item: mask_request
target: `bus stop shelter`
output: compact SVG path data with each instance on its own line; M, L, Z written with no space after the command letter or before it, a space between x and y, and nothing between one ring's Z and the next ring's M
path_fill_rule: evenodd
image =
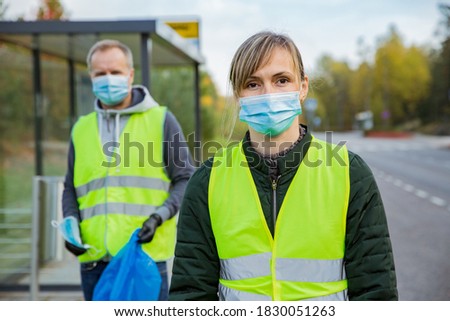
M72 126L77 117L76 107L75 64L86 64L86 56L89 49L96 41L109 38L118 40L128 45L133 52L135 68L140 70L142 84L151 90L151 66L166 66L189 65L193 66L194 76L195 118L195 140L200 141L201 125L200 114L199 65L205 62L199 47L182 37L162 20L157 19L149 20L111 21L0 21L0 42L9 43L25 47L32 51L33 66L32 68L34 103L35 163L35 175L42 175L42 118L43 98L41 78L41 54L47 54L67 60L69 77L69 112Z
M30 158L30 163L34 163L33 170L35 175L33 180L32 221L26 204L21 209L13 202L13 208L9 208L8 200L0 205L0 229L2 249L11 248L12 253L0 251L0 259L7 258L12 269L0 268L14 275L21 265L23 260L28 260L30 253L18 253L16 247L22 244L26 251L31 243L31 268L25 271L31 275L30 289L32 299L36 298L37 289L38 269L41 253L45 259L47 253L55 250L38 249L36 244L40 243L45 248L55 246L56 231L48 224L50 211L53 219L58 218L62 177L44 176L45 152L48 142L43 132L50 127L45 122L46 108L45 85L45 60L47 56L54 57L65 67L63 72L56 75L65 81L55 85L71 87L65 90L63 107L59 105L54 108L68 108L65 112L69 117L70 128L81 114L78 108L80 95L84 98L86 89L78 84L81 67L86 67L86 56L91 46L97 41L103 39L116 39L128 45L133 53L136 82L146 86L152 92L151 74L155 67L170 67L185 66L192 67L193 75L192 87L193 107L193 129L196 142L201 140L200 112L199 67L204 61L198 42L193 42L183 37L163 20L153 19L149 20L117 21L0 21L0 44L10 44L14 47L25 48L27 66L19 71L25 73L30 81L29 91L25 95L32 95L34 99L29 98L29 105L14 105L16 110L29 109L31 117L24 120L32 133L24 135L27 140L21 144L28 147L28 136L34 148L34 159ZM27 199L27 191L22 188L29 183L21 184L20 194L8 185L9 181L2 180L0 182L0 197L2 187L22 195L16 198ZM18 230L19 238L5 238L11 229ZM1 166L4 155L0 155L0 171L7 172ZM13 176L15 170L8 169L12 177L21 177L17 181L24 176ZM2 108L8 105L9 101L1 101ZM38 186L44 185L46 189L44 194ZM14 68L8 75L17 76ZM4 83L14 79L4 77ZM9 67L9 61L3 61L5 66ZM9 165L19 158L14 158L14 161L8 161ZM86 72L83 79L89 79ZM8 223L10 218L15 223Z

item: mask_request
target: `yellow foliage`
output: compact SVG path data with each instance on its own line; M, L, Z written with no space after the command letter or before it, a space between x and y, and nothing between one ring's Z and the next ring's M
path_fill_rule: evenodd
M205 107L207 107L212 106L214 101L212 97L209 95L204 95L202 96L201 97L201 105Z

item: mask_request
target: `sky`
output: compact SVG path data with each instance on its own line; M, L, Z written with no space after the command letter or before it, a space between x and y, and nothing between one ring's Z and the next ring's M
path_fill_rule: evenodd
M442 16L438 9L438 3L450 4L444 0L270 0L81 0L60 0L72 20L113 20L152 19L156 18L180 20L199 19L201 51L206 60L203 67L209 72L219 90L223 94L229 93L227 77L231 60L235 51L244 40L258 31L267 30L288 34L298 46L303 58L306 73L313 73L319 58L326 53L335 59L348 61L351 66L356 66L361 60L361 56L358 52L358 40L363 43L369 58L374 51L380 38L388 34L389 26L395 25L405 44L430 47L437 47L441 39L434 35ZM4 0L8 7L5 17L13 19L21 15L29 19L34 16L41 0Z

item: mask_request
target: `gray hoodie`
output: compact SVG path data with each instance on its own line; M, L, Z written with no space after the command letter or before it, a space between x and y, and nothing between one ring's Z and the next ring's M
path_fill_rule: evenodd
M172 217L178 212L184 193L187 182L195 170L184 135L180 126L174 115L169 111L167 111L164 123L164 130L163 153L166 173L171 180L170 195L163 205L156 209L156 214L160 215L163 221ZM153 107L158 106L158 104L151 96L145 86L133 86L132 93L132 102L129 107L121 110L103 109L97 98L95 102L95 110L99 116L98 121L99 132L101 137L102 145L112 142L118 142L121 133L127 122L132 114L144 112ZM73 216L81 220L79 212L76 192L73 181L73 175L75 156L73 141L70 141L68 156L68 168L65 179L62 204L64 217ZM154 213L146 213L150 215Z

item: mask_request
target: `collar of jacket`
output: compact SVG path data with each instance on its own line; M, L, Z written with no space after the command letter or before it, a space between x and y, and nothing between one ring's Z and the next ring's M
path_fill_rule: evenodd
M255 150L251 145L249 133L247 132L243 140L243 149L247 159L250 169L258 171L266 175L270 175L270 168L273 168L275 162L278 169L278 174L282 175L292 170L296 171L308 149L310 145L312 137L305 125L301 125L305 130L305 134L301 140L289 151L285 154L272 159L267 157L264 157Z

